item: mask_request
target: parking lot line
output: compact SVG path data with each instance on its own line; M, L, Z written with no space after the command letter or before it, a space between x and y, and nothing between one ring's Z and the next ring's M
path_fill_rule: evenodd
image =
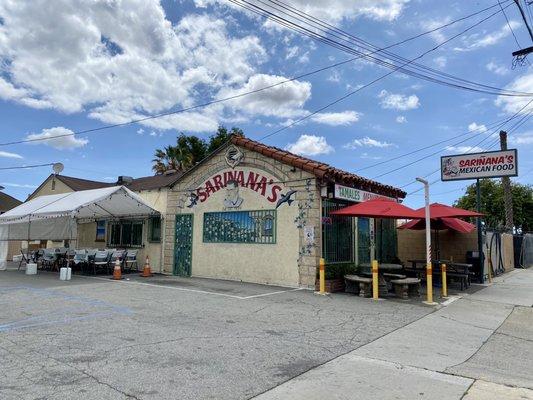
M202 290L163 285L148 283L150 282L141 282L130 280L113 280L109 278L96 277L88 276L84 276L80 275L80 277L92 279L101 280L108 282L128 284L134 284L153 287L171 289L181 291L189 292L212 295L225 297L232 298L240 300L245 300L279 294L296 291L305 290L304 288L296 288L278 291L264 293L255 295L243 296L234 295L212 291Z

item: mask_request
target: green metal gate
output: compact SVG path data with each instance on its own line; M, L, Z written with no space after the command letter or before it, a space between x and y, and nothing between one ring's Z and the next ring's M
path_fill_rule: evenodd
M193 214L176 214L175 237L175 249L174 266L173 275L190 276L192 267L192 248L193 226Z

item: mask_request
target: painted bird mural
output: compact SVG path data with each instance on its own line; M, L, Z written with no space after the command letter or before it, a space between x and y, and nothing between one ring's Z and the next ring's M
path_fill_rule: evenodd
M294 200L290 198L298 191L294 190L291 190L285 194L281 194L281 198L278 201L276 205L276 209L282 205L282 204L286 203L290 206Z

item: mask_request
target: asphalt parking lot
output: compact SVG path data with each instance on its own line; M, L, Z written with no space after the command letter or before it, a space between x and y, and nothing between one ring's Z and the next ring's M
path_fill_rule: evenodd
M58 281L58 274L41 272L36 276L25 276L24 272L11 269L0 274L0 399L121 399L246 399L251 398L315 367L357 348L434 311L418 302L382 301L377 302L348 295L318 296L309 291L224 281L156 276L145 280L131 276L117 283L108 279L74 276L71 282Z

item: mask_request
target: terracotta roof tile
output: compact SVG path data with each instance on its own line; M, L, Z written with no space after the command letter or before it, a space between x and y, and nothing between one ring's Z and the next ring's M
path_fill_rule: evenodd
M303 157L275 147L266 145L241 136L233 136L231 142L234 144L262 154L266 156L295 167L301 169L314 175L321 179L342 184L347 184L349 185L356 184L362 189L370 190L377 193L393 197L404 198L407 194L400 189L389 185L385 185L375 181L361 177L359 175L338 169L327 164Z

